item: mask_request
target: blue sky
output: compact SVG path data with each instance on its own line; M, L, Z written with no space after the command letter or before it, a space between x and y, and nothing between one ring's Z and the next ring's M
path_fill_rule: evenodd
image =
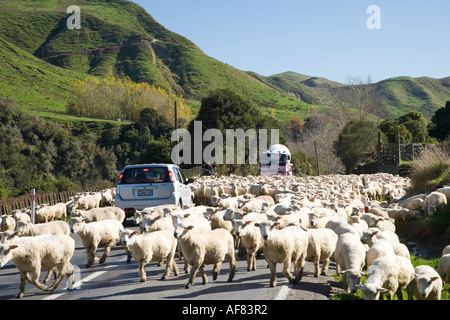
M309 0L271 0L133 0L143 7L161 24L168 29L188 38L196 44L208 55L244 71L253 71L267 76L287 71L292 71L312 76L317 76L344 83L348 77L366 77L370 75L375 82L391 77L402 76L442 78L450 75L450 0ZM372 15L366 12L369 5L377 5L380 9L381 29L370 30L365 23Z

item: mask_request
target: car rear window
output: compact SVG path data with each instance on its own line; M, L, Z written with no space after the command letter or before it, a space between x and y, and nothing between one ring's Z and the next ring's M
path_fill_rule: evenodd
M132 168L126 169L123 175L122 179L120 179L119 184L136 184L159 183L163 183L170 182L169 173L167 167L142 167L140 168Z

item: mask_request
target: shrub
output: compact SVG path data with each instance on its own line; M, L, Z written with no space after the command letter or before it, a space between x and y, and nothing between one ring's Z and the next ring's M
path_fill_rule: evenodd
M450 155L441 147L434 145L427 146L422 150L417 158L415 158L412 164L412 170L411 179L415 193L419 193L430 192L446 184L450 183Z

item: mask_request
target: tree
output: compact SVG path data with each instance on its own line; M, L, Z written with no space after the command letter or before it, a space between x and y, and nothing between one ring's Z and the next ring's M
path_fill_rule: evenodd
M431 119L431 122L428 128L430 136L438 139L439 140L445 140L450 134L450 101L447 101L445 106L435 111L435 112Z
M396 119L387 119L380 123L379 127L382 132L387 136L388 142L393 143L395 142L396 132L399 132L400 138L400 143L427 143L431 142L427 129L427 121L421 112L415 111L410 111L402 116Z
M202 124L205 129L209 129L214 128L219 130L224 133L226 129L240 128L245 130L254 127L255 121L254 116L260 117L262 115L257 115L258 111L251 106L249 102L243 99L240 95L229 89L218 89L213 91L206 97L202 99L201 106L195 121L202 121ZM193 122L191 122L190 129L193 129Z
M171 138L167 135L159 138L155 140L150 140L147 144L145 152L141 158L140 162L145 163L172 163L171 154L174 144L170 139Z
M348 173L349 175L356 166L367 162L371 160L375 153L375 149L377 142L378 130L376 125L373 121L359 120L352 120L347 124L339 135L338 139L334 144L334 148L337 155L341 160L345 167L347 175Z
M145 108L140 112L138 122L137 120L137 125L141 127L148 127L151 133L156 139L165 134L171 132L174 128L167 120L166 118L158 114L157 110L150 108Z

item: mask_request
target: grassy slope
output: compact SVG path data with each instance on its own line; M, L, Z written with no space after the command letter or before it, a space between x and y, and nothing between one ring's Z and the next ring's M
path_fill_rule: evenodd
M199 100L215 88L232 88L267 112L268 108L275 108L278 117L285 121L295 113L300 119L309 109L309 105L264 84L243 72L207 56L192 42L166 29L155 21L143 8L131 2L120 0L81 1L76 4L82 9L81 30L68 30L66 26L66 8L73 3L67 0L36 1L25 0L21 1L0 1L0 37L21 48L25 51L62 68L75 71L80 74L90 74L98 76L128 76L136 82L146 81L164 88L173 90L189 99ZM34 104L34 109L45 109L45 104ZM64 110L61 99L57 109ZM48 86L44 81L38 86ZM12 97L18 96L11 91ZM61 92L66 88L61 86Z
M418 78L404 77L397 77L384 80L377 83L377 90L382 99L382 103L388 112L388 117L398 117L406 113L411 110L421 111L427 118L431 117L435 110L444 106L446 101L450 100L450 77L440 79L436 79L425 77ZM248 73L256 79L273 87L296 96L308 103L318 103L315 98L320 92L317 88L336 88L343 87L343 85L323 78L312 77L299 74L292 72L286 72L281 74L266 77L253 73Z

